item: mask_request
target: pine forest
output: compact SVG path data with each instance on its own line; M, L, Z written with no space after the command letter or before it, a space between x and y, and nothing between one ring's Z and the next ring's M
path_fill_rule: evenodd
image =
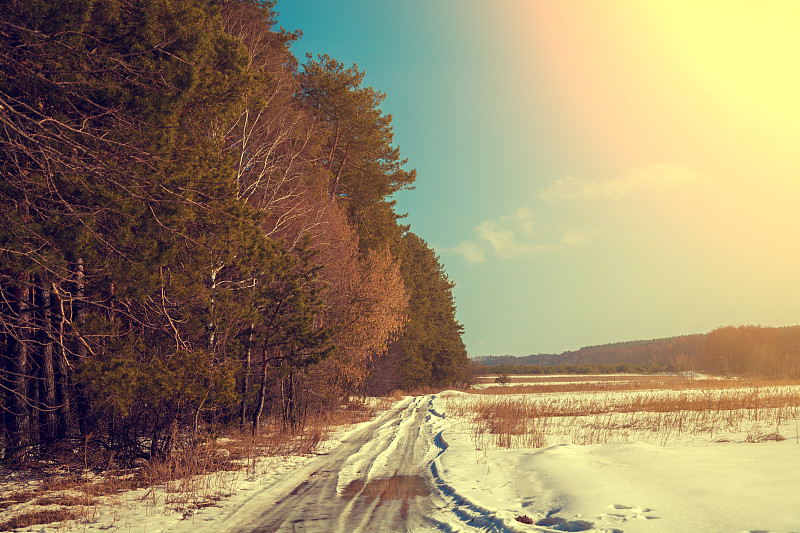
M416 176L393 141L392 117L380 109L385 94L363 84L364 72L326 55L295 57L290 49L301 33L277 28L274 0L6 0L0 7L0 343L4 462L12 465L62 446L99 446L121 458L164 456L208 427L241 427L255 435L266 420L277 421L286 433L302 428L309 413L337 409L350 398L425 387L459 385L466 380L468 360L452 297L453 286L432 248L403 221L392 194L413 187Z

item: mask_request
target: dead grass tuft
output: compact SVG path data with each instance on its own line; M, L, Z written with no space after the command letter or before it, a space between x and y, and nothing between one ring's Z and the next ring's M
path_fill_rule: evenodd
M36 525L50 524L56 522L61 522L74 519L79 517L79 513L68 509L58 509L56 510L48 509L42 510L35 510L19 514L4 522L0 523L0 531L9 531L20 528L25 528Z
M760 435L752 439L748 437L745 442L758 443L771 441L775 441L777 442L786 440L787 439L778 433L771 433L767 434Z
M45 496L38 498L34 501L34 504L40 506L46 506L55 505L65 507L70 507L86 505L95 505L100 501L96 498L88 498L84 496L66 495L55 495L53 496Z
M4 509L9 507L15 504L27 502L36 498L38 492L30 491L24 491L14 492L3 497L2 501L0 501L0 509Z

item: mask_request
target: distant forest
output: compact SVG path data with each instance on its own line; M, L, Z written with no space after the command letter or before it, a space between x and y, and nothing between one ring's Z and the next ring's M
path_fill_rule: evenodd
M800 378L800 326L773 328L755 326L720 327L707 334L699 334L652 340L634 341L587 347L558 354L543 354L520 357L508 356L488 356L475 359L471 370L477 374L594 373L674 371L693 371L732 376L755 376L767 378Z
M417 177L393 142L392 117L380 109L385 94L363 84L363 72L326 55L296 59L289 49L301 32L277 29L274 0L5 0L0 6L0 389L4 460L12 464L65 442L97 443L120 456L169 455L179 436L193 436L207 423L242 425L255 433L268 416L290 431L302 426L308 413L337 408L352 395L465 383L468 361L451 293L453 286L431 248L402 221L391 195L412 186Z

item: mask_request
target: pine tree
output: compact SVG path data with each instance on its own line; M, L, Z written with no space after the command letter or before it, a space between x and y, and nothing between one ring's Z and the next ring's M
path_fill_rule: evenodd
M379 107L386 95L362 85L364 74L356 65L345 69L343 64L325 54L314 59L309 55L299 78L302 98L311 108L326 128L328 135L322 151L321 163L329 174L329 195L343 202L349 220L356 230L362 250L376 248L397 240L400 234L393 202L390 198L393 193L411 186L416 178L416 170L407 171L403 168L407 161L401 158L398 147L393 146L392 116L383 114Z

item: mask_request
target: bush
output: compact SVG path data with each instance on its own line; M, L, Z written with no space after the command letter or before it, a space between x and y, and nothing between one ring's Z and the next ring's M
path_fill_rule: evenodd
M511 379L508 374L504 373L498 376L495 381L499 384L504 385L505 385L511 382Z

